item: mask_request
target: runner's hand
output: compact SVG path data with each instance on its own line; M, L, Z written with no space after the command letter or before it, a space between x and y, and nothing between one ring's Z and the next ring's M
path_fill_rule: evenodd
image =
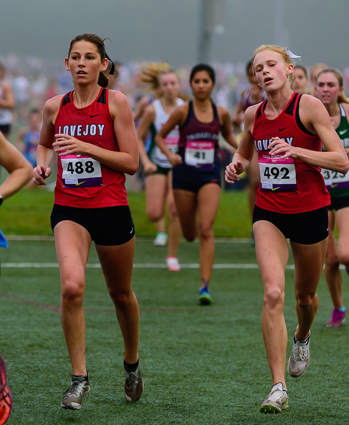
M34 168L33 173L33 180L35 184L40 185L46 185L45 179L46 179L50 176L51 172L51 168L42 166L40 165L38 165Z
M143 164L144 172L147 174L152 174L156 172L157 170L157 165L152 162L148 159L149 160L145 160Z
M278 137L272 137L273 142L269 144L268 149L272 148L270 151L270 155L273 156L279 155L278 156L283 159L289 157L294 159L298 157L297 156L296 149L286 142L282 140Z
M182 163L182 159L180 155L172 153L171 154L168 158L169 161L172 166L174 167Z
M244 171L243 165L241 161L237 161L236 163L232 163L227 166L225 172L225 181L228 183L234 183L235 181L239 181L240 179L239 175Z
M59 156L72 155L70 154L80 155L87 154L87 149L90 144L77 139L74 137L64 134L55 134L56 140L57 141L52 144L54 148L55 152L57 152Z

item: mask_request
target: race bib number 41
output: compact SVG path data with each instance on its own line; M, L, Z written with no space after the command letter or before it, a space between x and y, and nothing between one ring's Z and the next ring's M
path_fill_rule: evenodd
M259 157L259 163L261 186L261 190L268 190L277 192L282 191L292 191L297 189L296 178L296 172L295 168L294 159L290 158L285 158L285 159L262 156L263 157Z
M212 166L214 163L214 142L210 141L205 141L197 140L195 141L187 140L186 144L185 153L185 164L192 166Z
M69 155L61 158L61 161L63 170L62 175L63 187L68 188L93 187L102 185L102 177L101 166L99 162L87 156L73 155Z

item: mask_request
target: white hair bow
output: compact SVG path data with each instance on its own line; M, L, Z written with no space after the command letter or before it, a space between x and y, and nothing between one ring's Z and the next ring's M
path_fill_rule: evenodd
M296 55L291 52L289 48L286 48L286 51L290 57L290 58L295 59L301 59L301 56Z

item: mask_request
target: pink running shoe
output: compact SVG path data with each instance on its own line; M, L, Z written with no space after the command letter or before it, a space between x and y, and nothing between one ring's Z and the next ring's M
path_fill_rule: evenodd
M335 328L341 327L345 319L346 312L345 311L341 311L338 309L334 308L332 312L331 318L329 322L327 323L326 327L337 327Z
M6 423L11 413L12 407L12 398L10 390L7 383L7 379L5 362L2 356L0 356L0 425L2 425Z
M166 260L167 267L169 271L178 271L180 270L180 266L177 258L175 257L167 257Z

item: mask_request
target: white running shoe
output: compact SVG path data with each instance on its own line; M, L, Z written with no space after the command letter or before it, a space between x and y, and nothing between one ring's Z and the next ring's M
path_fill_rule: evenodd
M297 340L296 343L293 338L292 354L291 355L288 362L288 371L291 377L299 377L305 373L309 365L310 361L310 332L306 342L301 342Z
M260 412L265 413L280 413L285 410L289 407L288 402L288 396L286 391L284 391L281 383L278 384L273 386L273 387L267 398L262 403L260 408Z
M175 257L167 257L166 260L167 267L169 271L178 271L180 270L180 266L177 258Z
M163 232L158 232L160 233L157 233L156 237L153 242L154 245L157 246L166 246L167 242L168 236L167 234Z

